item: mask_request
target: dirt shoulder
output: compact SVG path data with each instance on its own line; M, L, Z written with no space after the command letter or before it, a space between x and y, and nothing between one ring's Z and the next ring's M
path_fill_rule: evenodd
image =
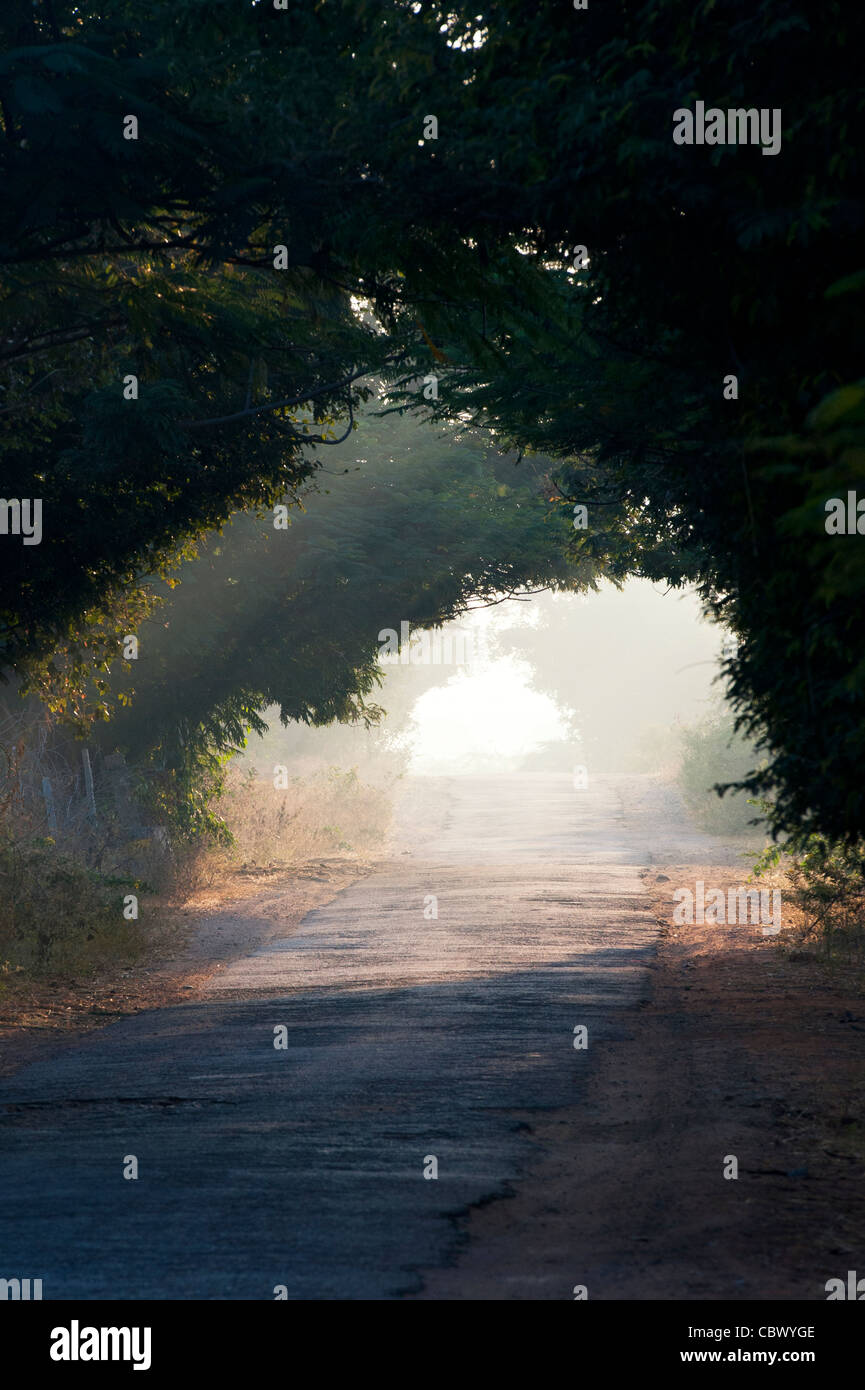
M759 926L673 926L673 889L700 881L725 890L742 884L740 869L687 864L643 872L659 921L659 943L646 1000L632 1014L628 1034L596 1055L579 1105L542 1118L529 1111L520 1118L531 1127L537 1160L514 1195L455 1217L462 1247L453 1268L427 1271L421 1299L572 1299L575 1285L585 1285L590 1299L825 1299L825 1280L865 1268L865 1003L861 984L834 973L803 952L785 950L785 936L766 937ZM728 1155L738 1160L738 1179L722 1176Z

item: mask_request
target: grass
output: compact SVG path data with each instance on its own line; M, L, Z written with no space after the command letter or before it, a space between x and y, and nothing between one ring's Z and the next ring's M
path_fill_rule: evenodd
M32 977L70 974L89 975L110 964L130 963L140 958L145 947L140 923L124 918L124 897L140 888L136 882L96 871L71 854L62 852L50 837L17 844L7 838L0 842L0 966L6 976L22 973Z
M251 767L240 764L229 771L225 791L214 808L229 827L232 843L229 848L203 840L161 837L139 838L117 809L107 787L97 787L97 818L91 819L81 798L73 800L61 775L53 773L58 803L73 804L74 814L65 814L59 835L45 834L45 807L29 785L38 786L38 778L4 778L0 800L0 993L14 981L86 979L120 970L159 950L175 918L174 909L199 889L213 886L237 868L290 868L315 858L371 853L381 842L390 820L390 798L386 790L361 783L356 771L318 766L278 787ZM124 917L124 900L132 893L140 900L138 920Z
M795 910L795 924L785 943L798 959L812 957L861 978L865 967L865 843L849 846L831 843L816 834L800 845L771 846L755 862L755 875L762 878L774 870L782 869L786 880L788 900Z
M232 772L220 808L235 841L229 859L246 867L292 866L319 857L343 853L368 854L381 844L392 816L390 798L385 790L361 783L355 769L345 770L331 766L306 777L289 777L284 788L257 775L255 769Z

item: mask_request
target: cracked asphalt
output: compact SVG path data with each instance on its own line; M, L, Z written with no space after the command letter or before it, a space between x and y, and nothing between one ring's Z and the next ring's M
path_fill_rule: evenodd
M653 860L659 829L652 801L626 815L616 779L595 779L587 790L575 791L568 776L530 775L452 779L446 822L417 847L403 850L307 917L295 934L274 940L219 973L205 999L144 1013L100 1030L58 1057L26 1067L4 1081L0 1098L0 1276L41 1278L47 1299L272 1299L281 1285L290 1299L388 1299L419 1291L419 1269L448 1265L456 1250L455 1214L516 1187L529 1161L532 1118L577 1103L598 1043L638 1027L634 1005L644 998L657 927L637 870ZM589 1049L575 1051L572 1032L579 1023L589 1027ZM138 1179L123 1178L135 1157ZM438 1178L424 1178L434 1156ZM423 805L423 780L412 791ZM704 847L694 836L695 862Z

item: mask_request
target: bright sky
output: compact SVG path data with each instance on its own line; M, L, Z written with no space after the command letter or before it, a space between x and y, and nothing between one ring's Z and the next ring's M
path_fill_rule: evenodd
M410 772L432 775L515 770L527 754L563 739L573 750L573 764L587 763L598 749L618 749L646 728L669 729L674 722L703 718L711 703L721 632L703 619L694 595L667 593L646 581L630 580L620 592L607 585L598 595L547 595L526 601L510 600L466 614L449 628L453 631L471 630L475 656L458 670L442 668L441 683L418 698L406 741L412 749ZM491 638L514 625L539 629L538 636L557 664L578 672L579 710L564 708L535 685L532 667L518 655L496 656ZM583 752L579 736L581 727L591 746Z
M568 721L551 698L531 688L531 670L525 662L506 656L473 673L457 672L446 685L429 690L418 701L414 709L413 748L410 771L417 774L451 774L455 771L507 771L512 763L549 741L569 737Z

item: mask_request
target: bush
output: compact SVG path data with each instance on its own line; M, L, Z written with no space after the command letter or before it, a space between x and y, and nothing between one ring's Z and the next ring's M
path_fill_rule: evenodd
M757 859L754 872L758 876L772 870L783 861L792 892L792 900L801 913L801 920L794 937L796 947L816 946L826 960L861 967L865 961L865 840L853 846L831 841L822 836L814 834L792 837L782 846L773 846Z
M62 851L48 838L23 844L7 838L0 840L0 954L8 969L30 975L61 974L90 974L104 965L136 960L144 951L139 923L123 917L123 898L137 889L137 883L102 874Z
M733 714L723 710L697 724L681 730L681 762L677 781L688 809L701 828L712 834L745 834L754 830L753 822L761 819L757 809L745 792L728 792L719 797L716 786L738 781L747 775L757 764L760 755L752 743L735 732Z

